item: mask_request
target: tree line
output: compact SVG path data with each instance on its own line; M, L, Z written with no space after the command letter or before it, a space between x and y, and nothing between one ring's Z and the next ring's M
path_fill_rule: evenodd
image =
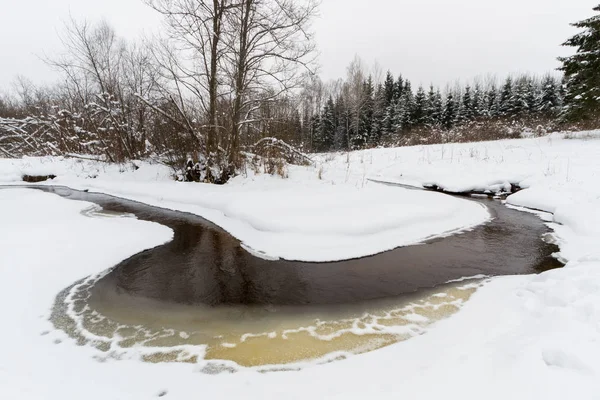
M68 22L61 37L65 52L46 61L60 72L60 81L51 86L36 86L23 77L15 82L16 95L0 94L0 157L19 157L23 155L93 155L113 163L148 157L180 169L187 167L187 179L223 184L246 164L261 165L267 173L281 171L281 160L304 163L309 161L303 152L347 151L369 147L496 139L519 136L524 130L541 133L575 123L596 126L600 118L600 15L573 24L582 31L564 43L576 49L574 56L561 58L563 72L539 77L526 74L511 76L500 82L488 79L444 87L414 86L410 79L388 72L383 76L376 70L368 72L358 57L350 63L345 79L323 83L315 73L315 46L310 26L318 7L314 0L143 0L164 18L164 28L158 37L138 42L125 41L106 23Z
M473 128L476 124L489 126L493 123L500 123L508 129L516 121L527 121L535 127L555 120L561 109L564 95L560 79L552 74L540 79L530 75L510 76L499 87L493 82L457 85L442 92L440 88L419 86L415 91L410 81L401 75L396 78L389 71L382 82L376 82L372 75L365 76L360 60L356 59L349 68L348 79L327 85L317 84L317 94L307 96L304 118L304 139L308 148L314 151L357 149L382 145L408 144L425 137L431 137L436 132L449 132L463 128Z

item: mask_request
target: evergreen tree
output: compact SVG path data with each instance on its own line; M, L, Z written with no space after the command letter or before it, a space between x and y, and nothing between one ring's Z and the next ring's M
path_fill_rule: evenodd
M402 127L402 119L404 107L403 105L404 81L401 74L393 85L392 98L386 109L383 119L383 134L389 141Z
M387 106L383 117L382 126L382 136L388 138L394 133L394 126L396 118L395 112L396 110L396 106L393 101L391 104Z
M540 90L537 80L529 76L527 80L526 90L526 94L525 98L527 105L527 112L530 114L535 113L537 109L537 99L539 98L539 94Z
M536 87L533 78L524 75L518 79L513 92L513 113L521 115L526 115L534 111L535 111L536 97Z
M406 79L404 85L401 98L398 104L397 113L397 122L396 126L398 130L408 130L413 126L414 122L412 116L414 112L415 106L415 101L414 96L412 90L411 83Z
M339 96L336 100L335 105L335 110L337 125L336 132L334 140L334 148L337 150L344 150L349 148L349 129L351 122L351 113L349 108L345 104L343 96Z
M460 109L457 118L459 122L468 122L473 120L475 116L475 112L474 101L473 101L471 89L469 85L467 85L463 94Z
M392 133L395 135L399 134L404 128L403 123L405 119L405 103L402 98L395 103L393 112L392 117Z
M318 134L316 137L315 143L317 151L324 152L330 151L333 147L336 130L336 120L333 99L330 97L324 106L320 119L318 129Z
M513 115L515 111L514 108L515 99L513 91L513 82L511 77L509 76L506 80L503 86L500 96L498 106L499 114L503 116L508 116Z
M512 112L519 115L527 113L528 109L527 98L527 80L525 76L518 78L513 89L513 93L511 101L512 105Z
M536 110L541 113L546 114L555 114L560 106L559 90L557 81L551 76L547 74L542 81L541 93L537 102Z
M393 96L392 101L395 103L399 102L402 96L404 88L404 81L401 74L398 78L394 85Z
M374 96L373 107L372 123L369 141L372 146L375 146L379 144L383 134L385 111L386 113L386 97L385 90L384 86L380 84Z
M565 42L564 46L573 47L577 49L573 56L559 58L563 65L560 69L565 73L566 85L564 116L568 119L573 120L597 118L600 114L600 14L571 25L584 30ZM600 13L600 4L592 10Z
M485 96L486 112L487 117L497 117L499 114L499 101L497 89L495 84L492 84L486 92Z
M427 96L423 87L421 85L417 91L414 101L414 108L412 111L412 122L416 125L421 125L425 124L428 120Z
M384 109L382 110L381 123L381 136L387 139L391 136L393 129L393 125L395 105L394 103L395 101L397 87L392 74L388 70L384 84L384 97L385 95Z
M322 132L321 129L321 117L319 113L315 113L311 118L310 127L310 145L311 151L317 151L315 152L321 151L321 147L322 140L320 136Z
M435 116L435 103L436 93L433 85L430 85L426 100L425 111L426 119L425 123L430 126L435 124L437 122Z
M473 94L473 105L474 115L477 119L477 117L485 116L486 112L485 97L480 84L476 82Z
M394 97L395 84L394 79L392 73L388 70L384 84L385 107L387 108L389 106L393 103Z
M451 129L454 125L456 121L457 113L457 105L452 92L450 91L447 95L444 107L441 121L443 126L447 129Z
M359 131L355 141L354 142L355 148L361 148L365 146L371 136L371 131L373 124L374 102L374 89L371 75L363 85L363 94L365 101L360 113Z
M442 95L439 88L437 88L432 98L430 98L432 111L429 118L429 123L433 126L438 126L442 124L442 120L444 109L444 104Z

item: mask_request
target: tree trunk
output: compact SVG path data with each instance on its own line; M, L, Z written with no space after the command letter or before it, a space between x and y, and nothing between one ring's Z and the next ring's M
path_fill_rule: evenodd
M252 4L256 0L244 0L242 6L241 22L239 30L239 54L236 67L235 84L235 94L232 117L232 129L229 150L229 161L230 165L238 166L239 144L239 136L241 125L242 102L245 91L245 79L247 64L247 49L249 30L249 21Z

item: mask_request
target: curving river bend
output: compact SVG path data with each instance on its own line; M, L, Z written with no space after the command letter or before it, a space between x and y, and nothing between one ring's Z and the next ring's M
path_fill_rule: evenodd
M168 243L135 255L105 273L80 282L62 292L57 298L52 319L57 327L66 331L81 343L92 343L109 354L117 352L118 358L144 348L138 355L152 362L174 361L201 362L221 359L218 364L205 364L206 371L234 369L238 366L295 365L304 360L317 359L325 361L382 347L424 333L430 324L457 311L483 281L482 276L490 276L539 273L562 265L551 256L558 248L540 239L550 231L539 218L531 214L512 210L493 200L471 199L486 205L493 217L490 222L463 233L397 249L366 258L330 263L312 263L262 260L241 249L240 242L217 226L195 215L167 210L102 194L82 192L60 187L35 187L70 199L94 202L103 210L88 210L91 217L134 215L138 218L166 225L174 230L174 239ZM462 281L465 276L479 278Z

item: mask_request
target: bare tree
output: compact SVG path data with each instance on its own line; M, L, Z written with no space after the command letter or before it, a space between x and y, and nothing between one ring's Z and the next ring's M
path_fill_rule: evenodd
M46 61L63 73L66 83L70 85L74 95L78 96L80 101L84 104L90 102L97 93L114 93L118 90L121 61L125 51L125 43L117 38L116 33L106 21L93 25L86 21L79 22L71 18L65 25L65 29L60 38L65 50L63 54L54 58L46 57Z
M240 164L240 132L271 132L270 123L291 112L264 106L269 102L275 102L293 89L297 88L305 75L301 67L310 68L314 46L309 29L310 21L316 10L316 0L305 0L301 3L288 0L144 0L164 16L168 27L167 37L154 52L163 75L170 84L165 93L177 107L178 115L176 119L196 140L197 150L204 150L208 180L215 180L209 175L219 169L225 180Z
M314 134L313 129L313 125L311 122L315 114L319 113L323 105L324 91L324 84L318 76L309 74L304 81L303 88L301 94L302 107L303 111L306 136L305 138L306 142L306 148L311 152L314 150L313 145Z
M196 0L145 0L147 4L162 14L165 18L168 29L167 35L173 46L163 42L162 54L157 58L161 66L171 80L178 98L178 109L185 122L187 129L191 131L202 130L196 136L197 143L203 142L207 160L213 157L219 162L220 126L218 119L218 104L220 96L220 65L224 52L222 40L225 12L233 6L231 0L200 1ZM205 123L194 124L187 110L187 96L195 99L194 105L201 108L200 119L206 119Z
M99 144L110 161L121 161L141 156L144 152L146 140L144 133L144 118L135 110L138 104L134 99L134 93L140 89L140 82L134 83L135 79L141 79L141 69L145 69L144 60L139 49L128 49L125 42L118 37L113 29L104 21L94 25L85 21L79 22L72 19L65 26L65 31L61 38L66 51L62 55L46 61L61 72L64 78L62 92L65 97L62 111L68 111L73 118L82 120L83 124L77 126L75 134L85 133L96 138L91 144Z
M363 86L366 76L365 69L362 61L357 55L347 68L347 81L344 93L346 98L345 100L350 110L352 117L348 131L348 150L351 146L350 133L350 128L356 135L360 130L360 121L361 113L368 100Z
M304 75L300 67L310 70L314 45L309 29L311 20L316 11L317 3L312 0L297 2L290 0L239 0L227 15L228 26L226 31L227 49L226 73L232 90L231 101L231 131L228 149L230 163L237 166L240 142L240 131L257 120L253 117L253 113L260 108L261 103L272 101L288 91L299 87Z

